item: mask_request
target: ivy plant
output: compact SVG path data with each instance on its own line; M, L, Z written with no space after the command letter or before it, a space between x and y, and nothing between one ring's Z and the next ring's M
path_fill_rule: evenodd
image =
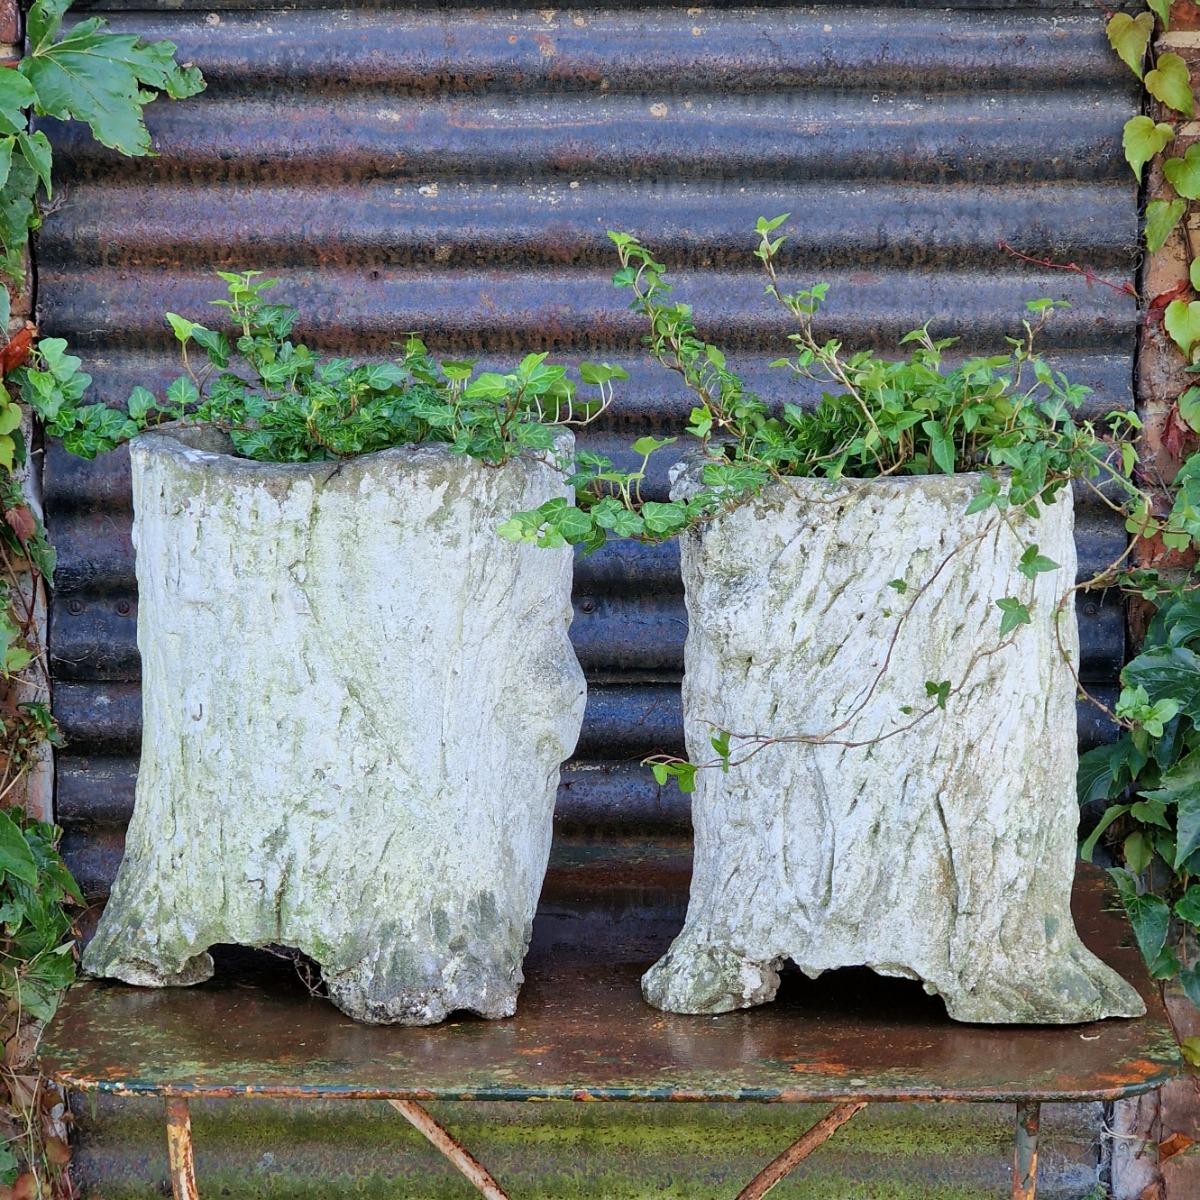
M144 107L162 93L176 100L192 96L205 87L199 71L175 61L176 47L169 41L146 42L138 35L111 32L102 18L92 17L63 30L63 20L71 0L35 0L26 15L27 52L13 68L0 68L0 270L16 285L23 280L25 247L29 231L39 224L36 202L39 186L48 199L52 193L53 148L43 131L29 131L29 115L84 121L97 141L126 155L141 156L151 153L151 140L143 118ZM0 327L7 326L10 311L7 291L0 287Z
M792 319L791 353L774 363L779 370L817 382L822 391L815 407L770 406L749 389L721 348L699 336L690 306L675 299L663 264L630 234L610 233L620 262L613 283L632 292L632 308L644 320L650 356L681 378L696 400L685 431L700 458L701 487L671 502L645 500L640 493L648 456L675 439L642 438L633 448L641 462L632 472L618 472L608 460L580 454L575 475L577 506L558 501L516 514L500 528L503 536L547 546L571 543L590 551L614 535L653 541L676 535L748 501L768 483L787 487L795 476L866 480L896 474L972 474L977 483L966 512L980 514L985 527L1021 537L1013 512L1035 515L1065 487L1076 482L1122 513L1132 533L1185 542L1192 536L1193 512L1184 504L1160 517L1134 477L1138 457L1132 439L1140 427L1135 413L1115 412L1098 425L1078 415L1087 390L1053 369L1036 350L1037 336L1060 304L1049 300L1030 301L1020 328L1001 353L950 360L953 339L936 338L927 324L907 334L895 358L819 336L816 323L829 288L821 282L799 291L785 290L776 271L787 214L757 222L755 253L764 271L767 295ZM714 758L701 764L663 755L647 759L660 783L674 777L683 791L691 790L698 768L727 769L780 741L821 741L826 734L741 738L734 757L728 731L715 730L711 743ZM1030 620L1036 576L1059 567L1033 543L1023 543L1019 571L1029 583L1023 594L995 597L997 644L1012 640ZM947 708L967 680L932 680L904 711L912 726ZM925 589L918 582L904 602L882 595L879 602L903 623ZM1121 560L1081 587L1111 586L1120 576ZM1059 599L1059 611L1072 599L1074 585ZM893 580L894 590L902 594L910 585Z
M0 274L14 288L23 282L27 235L39 225L38 194L52 198L54 153L45 132L30 129L30 116L84 121L97 141L126 155L139 156L151 153L150 137L144 121L144 107L161 94L177 99L195 95L205 84L196 68L176 62L174 44L109 30L103 18L90 18L63 29L69 0L34 0L26 14L27 52L16 64L0 67ZM31 577L51 578L55 559L39 517L25 498L17 475L28 463L20 406L6 389L0 395L0 615L0 674L11 697L2 709L3 743L0 754L5 766L0 795L7 795L23 771L37 758L38 745L58 737L45 700L48 694ZM28 352L29 330L18 334L2 353L3 369L10 370ZM10 317L10 287L0 285L0 328L7 329Z
M198 93L205 84L196 68L177 63L173 44L111 31L99 17L63 27L69 0L33 0L26 12L26 53L17 63L0 66L0 296L0 329L7 329L11 318L10 288L23 284L28 234L40 225L39 199L53 194L53 149L44 131L29 128L31 116L83 121L97 141L127 156L151 154L151 140L143 118L145 106L161 94L178 100ZM79 902L78 892L55 849L58 830L13 811L0 811L0 994L6 1007L2 1037L9 1048L0 1080L0 1190L21 1196L67 1196L75 1193L64 1173L70 1154L63 1123L43 1101L43 1085L27 1058L33 1043L17 1037L24 1022L47 1018L75 972L69 907ZM54 555L40 518L23 493L19 474L29 463L20 407L5 389L0 394L0 671L5 690L0 705L0 798L11 803L30 767L40 760L45 744L62 742L48 707L48 677L41 647L37 579L53 575ZM28 323L0 353L0 370L8 371L23 360L34 332Z
M56 1009L61 990L75 979L72 908L83 905L82 896L56 850L59 831L49 824L27 817L21 809L0 810L0 992L6 999L10 1015L22 1012L42 1021L50 1019Z
M1111 870L1141 949L1156 979L1177 978L1192 1002L1200 1005L1200 791L1197 786L1200 745L1196 723L1200 690L1200 618L1194 569L1186 566L1200 543L1200 454L1195 453L1200 422L1200 387L1187 387L1171 407L1166 436L1186 461L1174 480L1148 488L1142 510L1169 513L1165 525L1130 519L1131 548L1155 540L1166 550L1180 555L1181 569L1124 571L1116 582L1154 613L1139 652L1122 672L1119 699L1111 714L1118 728L1117 740L1081 756L1078 798L1087 807L1106 802L1102 816L1089 827L1080 852L1089 860L1104 841L1119 864ZM1162 157L1154 194L1145 205L1144 239L1149 252L1161 251L1176 230L1181 228L1189 264L1187 279L1148 306L1147 319L1159 322L1192 373L1200 368L1200 260L1188 223L1194 202L1200 199L1200 145L1179 146L1184 124L1194 117L1196 107L1190 69L1181 54L1155 46L1155 34L1169 30L1172 10L1166 0L1152 0L1146 12L1113 14L1107 21L1107 37L1116 54L1142 83L1149 111L1132 116L1125 124L1122 143L1132 173L1142 183L1147 165ZM1184 1044L1185 1055L1200 1065L1200 1038Z
M793 477L868 478L894 474L985 472L970 511L1025 509L1034 512L1075 477L1134 496L1131 448L1115 459L1104 437L1124 437L1138 427L1133 414L1115 413L1101 431L1076 415L1089 390L1053 370L1035 350L1036 337L1059 301L1031 300L1019 336L1011 337L1004 353L949 363L944 355L955 339L934 338L927 324L902 338L907 355L891 359L868 349L847 351L840 342L819 337L813 324L829 290L823 282L796 293L783 290L775 269L786 215L758 221L756 253L766 273L767 292L793 318L792 354L772 364L794 375L816 380L826 389L814 409L788 404L773 410L744 383L722 349L697 334L690 306L674 299L664 265L628 233L610 233L621 262L613 283L633 293L632 306L648 327L645 341L654 360L681 377L696 401L685 431L704 457L702 489L688 500L644 501L640 492L648 456L676 439L641 438L631 449L643 460L632 472L618 472L609 459L580 454L576 473L577 507L551 503L516 515L501 528L505 536L544 545L577 544L591 551L613 535L652 541L670 537L746 500L769 482ZM1032 547L1030 562L1054 569ZM1022 619L1020 607L1008 609L1007 620Z
M544 455L557 466L556 427L588 424L611 403L613 383L626 375L618 366L584 362L577 382L564 367L547 362L547 354L528 354L510 373L477 372L472 362L434 359L420 338L408 337L398 358L384 362L320 357L292 336L300 313L294 307L270 302L267 293L279 282L254 272L217 272L226 285L226 296L213 301L231 326L221 331L171 312L165 316L180 350L183 372L158 395L144 386L134 386L124 407L84 402L92 380L62 339L42 339L28 364L11 374L22 398L70 452L85 459L113 449L142 430L172 421L209 426L227 433L237 455L259 461L298 462L337 460L399 445L441 443L458 453L498 466L523 450Z
M1097 747L1080 758L1079 803L1109 802L1080 849L1084 857L1090 859L1100 838L1119 820L1125 827L1118 851L1122 865L1111 872L1118 884L1139 945L1156 978L1178 978L1189 998L1200 1007L1200 768L1200 593L1183 584L1152 594L1158 606L1139 653L1123 668L1117 713L1129 723L1115 742Z
M1185 123L1193 118L1196 107L1189 67L1182 56L1172 51L1160 51L1154 44L1156 31L1168 32L1171 14L1168 0L1153 0L1148 10L1135 15L1119 11L1109 18L1106 28L1108 40L1119 57L1139 79L1149 100L1159 106L1156 114L1136 114L1124 126L1122 142L1126 159L1137 180L1142 183L1145 166L1158 156L1173 149ZM1187 288L1162 298L1161 317L1165 330L1190 364L1200 349L1200 300L1190 298L1200 293L1200 257L1192 246L1186 219L1193 202L1200 200L1200 145L1192 144L1178 154L1169 154L1162 163L1160 193L1147 201L1143 234L1148 251L1158 252L1182 221L1191 261Z

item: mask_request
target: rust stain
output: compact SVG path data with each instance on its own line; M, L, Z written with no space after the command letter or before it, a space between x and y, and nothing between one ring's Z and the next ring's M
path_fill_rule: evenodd
M779 1103L872 1101L1113 1099L1153 1089L1181 1070L1170 1025L1102 877L1085 870L1076 887L1075 912L1082 937L1092 950L1136 984L1148 1003L1145 1018L1074 1027L965 1026L948 1021L942 1003L910 981L882 979L865 972L836 973L813 980L787 975L776 1002L755 1010L702 1018L662 1014L640 1000L639 976L670 941L677 924L643 926L631 915L650 887L662 888L660 857L645 856L640 886L628 860L613 863L626 888L610 886L600 864L572 879L598 912L610 905L609 935L565 948L556 937L534 942L525 966L526 982L516 1017L495 1023L464 1017L446 1026L414 1028L355 1026L304 988L288 964L269 957L253 968L221 969L213 981L182 993L90 983L72 989L43 1039L42 1066L69 1086L118 1094L487 1100L646 1101L756 1100Z

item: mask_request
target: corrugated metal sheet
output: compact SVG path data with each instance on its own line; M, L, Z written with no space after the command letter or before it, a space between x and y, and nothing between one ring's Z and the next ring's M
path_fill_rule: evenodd
M927 318L974 350L995 346L1020 317L1024 299L1046 295L1072 301L1046 340L1058 365L1094 388L1093 411L1131 406L1133 301L1077 277L1017 263L997 243L1129 279L1136 253L1135 191L1119 151L1121 125L1135 104L1131 78L1106 47L1101 11L1051 4L914 7L614 8L510 11L379 4L343 8L313 0L266 12L251 3L105 3L116 26L174 40L210 81L204 97L148 111L158 157L132 164L98 148L75 128L54 128L60 197L38 240L40 326L68 338L87 358L101 398L122 399L134 383L168 378L173 362L162 311L202 312L214 267L256 268L280 276L282 297L303 304L307 340L330 351L383 355L401 333L418 329L438 351L502 359L537 345L569 359L603 354L630 367L632 378L592 444L606 449L643 430L677 426L690 401L639 353L640 330L609 283L608 227L633 230L678 266L679 290L767 397L811 399L768 370L787 329L765 301L749 250L754 218L791 210L790 274L833 284L824 328L846 339L884 346ZM57 809L69 862L93 899L107 893L131 806L140 723L127 457L82 465L51 449L46 458L45 497L61 559L50 632L56 709L70 743L58 760ZM610 837L687 832L687 799L655 785L637 759L681 744L678 681L686 622L674 548L619 545L579 564L573 637L590 679L584 738L560 790L560 828ZM1088 598L1079 609L1086 681L1102 693L1111 688L1124 651L1119 606ZM1077 520L1083 570L1112 558L1124 535L1098 508L1084 504ZM108 1195L120 1168L98 1149L92 1161ZM1097 718L1081 709L1082 740L1104 735Z
M773 397L788 386L766 370L786 327L764 301L748 250L753 218L789 209L796 214L787 262L797 278L830 280L829 331L882 346L927 316L974 348L997 344L1031 295L1066 296L1075 306L1054 324L1052 345L1060 365L1096 388L1096 408L1129 405L1133 304L1103 288L1014 262L997 242L1120 276L1129 274L1136 226L1132 187L1115 148L1131 99L1095 15L828 8L490 11L436 8L218 12L135 12L116 24L174 40L210 81L203 98L149 111L158 158L132 164L99 149L77 129L55 130L63 197L39 239L39 299L43 329L69 337L89 358L101 397L122 398L134 381L164 378L173 366L162 310L203 311L214 266L260 268L282 276L284 296L304 303L307 336L322 347L381 354L402 331L422 330L439 350L501 356L540 344L568 357L602 353L629 363L634 376L609 424L589 437L599 445L680 420L688 398L638 356L639 329L606 281L612 266L604 231L614 225L642 234L673 264L704 325L738 351L738 362ZM103 895L118 859L139 733L135 612L125 458L84 466L49 454L46 493L61 564L51 630L57 708L71 744L60 760L59 815L68 829L68 855L92 896ZM630 757L680 744L677 680L686 625L673 548L618 547L580 566L574 639L593 683L579 766L562 792L565 819L679 821L683 806L627 764ZM1123 649L1120 610L1090 601L1081 610L1086 678L1110 684ZM1079 518L1084 564L1104 561L1122 534L1088 508Z

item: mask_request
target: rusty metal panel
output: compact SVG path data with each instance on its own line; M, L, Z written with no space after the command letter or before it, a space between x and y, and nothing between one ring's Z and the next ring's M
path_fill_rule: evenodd
M973 350L996 345L1031 296L1066 297L1074 306L1054 323L1049 345L1059 365L1095 388L1093 412L1129 405L1134 305L1109 289L1013 260L998 243L1121 278L1129 276L1137 237L1134 188L1119 154L1120 127L1133 102L1127 74L1106 47L1100 11L1045 4L928 10L903 5L687 9L617 7L539 11L306 3L271 12L240 4L106 3L114 25L173 40L210 81L202 98L148 109L157 158L122 161L72 127L52 127L62 194L38 239L41 328L68 337L86 355L100 398L122 399L134 382L167 379L174 366L162 310L197 312L213 294L212 267L251 267L280 275L282 296L304 304L306 336L322 349L381 355L402 332L420 329L437 350L496 359L543 344L568 359L600 353L628 365L633 375L616 410L586 440L605 450L638 432L678 425L689 398L639 354L640 331L611 287L607 227L631 229L672 261L703 326L734 350L737 363L769 398L813 400L768 369L787 327L763 301L748 232L758 214L795 213L786 266L798 280L829 279L828 332L884 346L927 317ZM91 897L103 898L116 866L132 798L140 720L127 457L81 465L51 448L45 470L47 508L61 557L50 631L56 709L70 742L59 759L58 802L68 857ZM652 783L637 758L681 743L678 685L686 623L674 547L617 546L579 564L573 638L592 685L583 739L560 793L560 825L615 834L687 830L686 799ZM1123 658L1123 618L1115 601L1080 602L1084 678L1105 695ZM1082 568L1111 559L1124 534L1096 506L1079 511ZM1095 713L1080 710L1084 743L1106 736ZM656 495L666 488L664 461L651 482Z
M42 1069L63 1084L90 1091L172 1096L515 1101L755 1101L767 1103L941 1101L1109 1101L1154 1090L1184 1069L1163 1002L1132 940L1109 879L1096 867L1082 868L1073 896L1074 918L1086 946L1136 986L1148 1010L1140 1019L1096 1021L1084 1027L971 1025L947 1021L942 1001L912 980L885 979L866 970L830 972L815 980L787 971L777 1000L761 1008L702 1017L663 1013L642 1002L638 978L668 948L686 904L691 857L687 845L596 846L559 844L543 889L517 1015L503 1022L464 1018L429 1027L372 1026L349 1020L312 992L288 960L233 952L206 986L147 990L98 981L71 990L40 1044Z

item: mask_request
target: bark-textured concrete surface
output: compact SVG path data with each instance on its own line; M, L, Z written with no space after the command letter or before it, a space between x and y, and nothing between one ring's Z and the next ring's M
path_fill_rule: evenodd
M1077 827L1075 689L1071 665L1079 653L1073 604L1056 614L1059 597L1076 576L1072 504L1067 493L1035 519L1014 512L965 514L981 477L966 475L835 482L801 479L774 484L760 497L684 538L682 563L689 617L684 698L687 747L693 762L711 762L713 729L732 731L734 767L699 771L694 801L695 866L687 924L669 952L643 979L646 999L671 1012L719 1012L769 1001L778 987L778 966L789 957L809 975L850 964L917 979L944 998L952 1018L974 1022L1066 1023L1144 1011L1134 990L1081 945L1069 909ZM1031 620L1002 640L998 599L1027 601ZM1018 569L1029 545L1059 565L1030 581ZM748 737L799 735L822 739L757 747ZM698 484L695 468L676 482L677 496ZM943 710L925 686L949 683Z
M213 432L176 430L144 434L132 447L145 723L137 799L120 876L84 963L87 972L147 985L192 983L212 973L209 946L278 944L299 949L319 963L332 1000L349 1014L371 1022L432 1023L459 1008L498 1018L513 1013L533 914L547 862L559 766L576 745L586 688L568 638L572 555L502 541L495 528L508 514L569 492L558 472L526 458L495 469L437 447L398 448L335 464L262 464L232 457Z

